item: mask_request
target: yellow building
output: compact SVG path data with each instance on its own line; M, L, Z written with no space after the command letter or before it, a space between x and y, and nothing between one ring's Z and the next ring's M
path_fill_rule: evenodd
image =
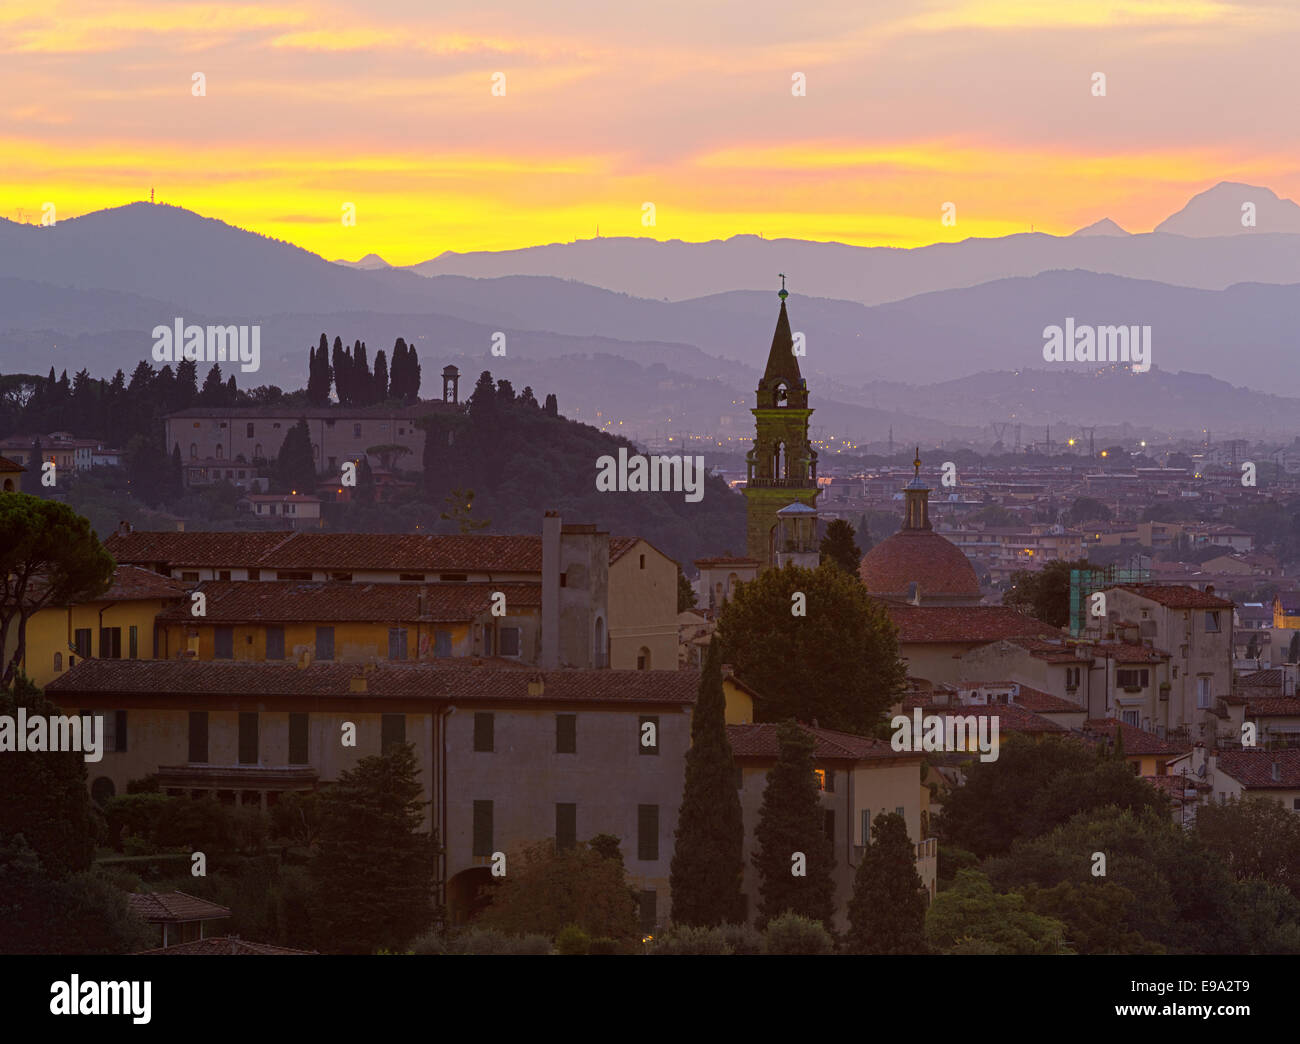
M19 666L39 688L59 677L80 659L154 659L160 656L155 620L161 612L181 603L188 585L142 568L123 565L116 568L111 588L97 599L71 606L49 607L38 612L27 620L25 654ZM12 655L15 633L5 656Z
M22 476L27 470L22 464L6 457L0 456L0 492L22 492Z
M678 669L677 582L678 564L642 538L611 538L609 553L608 612L609 666L614 669Z

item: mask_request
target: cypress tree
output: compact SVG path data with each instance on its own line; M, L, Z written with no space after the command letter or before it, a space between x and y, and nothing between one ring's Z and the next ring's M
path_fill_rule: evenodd
M322 406L328 403L331 380L331 372L328 343L326 334L322 332L318 347L314 349L309 349L309 376L307 394L309 405Z
M304 417L287 432L277 458L275 468L277 478L284 491L296 490L307 493L313 493L316 479L315 456L312 448L309 428Z
M409 405L418 401L421 383L421 369L417 351L413 345L408 345L406 384L404 392L404 401Z
M342 344L341 337L336 335L333 345L331 366L337 398L340 405L346 405L350 403L350 360Z
M373 377L369 364L366 345L359 340L354 343L352 358L353 402L357 405L371 405L373 392Z
M388 386L389 380L387 360L384 350L380 349L376 353L374 365L373 388L372 399L373 403L383 403L388 397Z
M835 519L828 525L819 548L822 561L833 563L856 577L863 553L856 542L854 528L844 519Z
M924 933L926 906L922 882L916 870L913 844L908 835L905 820L896 813L881 813L872 824L872 842L867 848L855 874L853 895L848 907L849 943L854 952L864 954L922 954L927 952Z
M407 348L405 340L400 337L395 341L390 368L388 398L399 400L403 399L407 367Z
M778 760L768 775L754 837L757 846L751 861L760 874L759 929L787 910L829 925L833 914L832 846L825 833L819 786L813 770L814 738L791 720L777 726ZM803 854L803 876L795 876L797 852Z
M554 393L548 393L545 399L543 408L545 415L553 417L558 416L558 404L557 399Z
M674 923L705 926L740 922L743 918L743 815L736 785L735 764L725 725L725 702L719 645L713 641L708 645L691 727L692 741L686 756L685 781L671 866L672 919Z

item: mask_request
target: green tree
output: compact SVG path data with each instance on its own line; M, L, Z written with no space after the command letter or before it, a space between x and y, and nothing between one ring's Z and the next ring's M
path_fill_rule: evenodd
M866 849L856 871L852 898L848 908L850 947L859 954L918 954L926 952L925 936L926 902L924 887L915 867L914 846L908 834L905 820L896 813L880 813L872 823L872 842Z
M679 563L677 567L677 593L678 613L697 607L697 596L690 582L685 575Z
M1135 775L1123 760L1109 755L1101 757L1073 740L1050 738L1037 742L1013 735L1001 743L999 759L989 762L973 761L965 768L965 783L947 794L942 811L935 823L942 841L970 851L982 857L1007 851L1017 839L1038 836L1060 825L1078 813L1111 805L1126 809L1151 809L1167 815L1167 798Z
M275 463L276 477L283 491L313 492L316 484L315 454L312 447L310 431L305 418L301 418L286 434Z
M357 478L356 495L358 503L369 506L374 504L376 499L376 490L373 472L369 464L368 455L362 454L357 471Z
M1003 593L1002 602L1055 627L1065 627L1070 621L1070 575L1072 570L1095 569L1095 565L1084 559L1072 561L1050 561L1040 570L1033 571L1017 570L1011 574L1011 586Z
M9 688L26 654L27 621L46 606L61 606L92 599L110 588L115 566L112 557L102 548L88 521L66 505L13 492L0 498L0 649L12 650L0 673L0 688Z
M819 784L813 771L814 738L793 722L783 722L777 727L778 760L768 774L754 835L755 850L751 861L760 874L758 928L763 929L770 920L787 911L829 924L833 914L833 850L824 830Z
M637 906L626 880L622 861L608 858L585 843L558 851L551 840L527 847L521 854L511 854L508 873L493 890L491 904L481 916L480 923L518 936L537 932L554 938L571 923L593 938L609 938L628 943L637 936Z
M743 909L744 835L743 815L736 784L734 755L726 733L725 706L720 654L716 641L707 646L696 706L692 718L692 742L686 756L685 780L671 865L672 918L674 923L707 926L741 922Z
M1070 509L1064 513L1062 520L1067 524L1076 525L1096 521L1109 522L1113 516L1111 510L1103 503L1095 498L1087 497L1080 497L1075 499Z
M1292 635L1291 639L1288 646L1287 663L1300 663L1300 630Z
M857 576L863 553L855 540L855 530L845 519L835 519L828 525L819 547L822 562L835 564L853 576Z
M1127 926L1135 899L1132 892L1110 881L1095 880L1087 883L1061 882L1052 888L1044 889L1032 884L1024 890L1025 907L1033 912L1062 922L1066 927L1066 940L1071 949L1077 954L1148 954L1165 953L1165 948L1159 944L1150 942Z
M400 744L379 755L363 758L354 769L341 772L339 781L323 793L322 822L317 852L312 864L320 948L342 953L369 953L381 948L400 950L433 922L434 867L438 846L436 837L422 831L425 805L417 760L412 744Z
M470 534L487 527L491 524L491 520L476 518L472 515L475 490L458 488L451 491L444 500L445 510L439 515L442 520L455 522L461 535Z
M1038 955L1071 953L1065 941L1065 924L1055 919L1037 914L1026 908L1024 896L1016 893L996 893L983 873L969 869L959 871L952 887L935 898L926 915L925 930L928 946L941 953L1001 955L1026 954Z
M978 523L986 527L1008 527L1015 524L1016 518L1010 511L998 504L989 504L971 516L971 521Z
M897 631L881 605L870 598L858 578L826 563L815 571L788 564L785 568L767 570L735 592L720 614L718 627L724 658L760 695L755 719L769 722L791 717L865 735L873 730L904 685L906 673L898 658ZM793 596L803 595L804 616L795 615L802 602Z
M1242 800L1235 799L1222 804L1208 804L1198 808L1194 833L1211 851L1216 853L1239 879L1257 877L1281 886L1300 899L1300 817L1275 800L1259 797L1249 797Z

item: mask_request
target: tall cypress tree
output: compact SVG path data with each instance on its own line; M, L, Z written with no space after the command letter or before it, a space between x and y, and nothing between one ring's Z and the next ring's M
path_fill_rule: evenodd
M318 347L314 349L309 349L309 376L307 394L309 405L322 406L328 404L331 373L327 335L322 332Z
M735 764L725 725L725 699L718 642L708 644L692 725L692 744L686 756L685 781L671 866L672 921L682 924L712 926L724 923L739 923L743 918L743 816L735 779Z
M314 492L316 476L315 457L311 443L310 430L304 417L287 432L276 460L275 469L277 478L284 491L296 490L308 494Z
M398 337L395 343L390 366L390 381L388 397L397 400L401 400L404 394L405 378L407 367L407 347L404 338Z
M404 392L404 400L408 405L417 402L419 398L421 379L421 368L417 351L413 345L408 345L406 385Z
M833 913L834 883L832 877L833 849L825 834L819 787L813 768L814 738L791 720L777 726L778 760L769 773L755 830L756 849L751 861L760 874L759 928L764 928L769 920L789 910L829 926ZM803 874L796 877L796 853L802 854Z
M353 399L354 404L363 406L371 404L373 392L373 377L369 364L366 345L358 339L353 345L352 359Z
M376 353L374 365L373 390L371 400L375 403L383 403L388 397L388 384L389 380L387 360L384 350L380 349Z
M336 335L333 345L331 366L337 398L340 405L346 405L350 403L350 360L343 346L340 336Z
M867 848L856 872L852 898L848 906L849 943L854 952L865 954L922 954L927 952L924 931L926 907L922 881L916 870L913 844L908 835L905 820L896 813L881 813L872 824L872 842Z

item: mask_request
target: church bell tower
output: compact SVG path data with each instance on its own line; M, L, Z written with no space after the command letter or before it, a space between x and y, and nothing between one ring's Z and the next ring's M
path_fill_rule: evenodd
M757 389L756 407L752 409L756 426L753 447L747 455L747 482L744 492L747 503L747 556L759 561L761 570L777 566L777 555L789 549L777 544L783 538L778 512L796 503L815 510L817 494L817 454L808 440L809 416L807 381L801 376L786 308L787 293L782 275L781 305L765 371Z

